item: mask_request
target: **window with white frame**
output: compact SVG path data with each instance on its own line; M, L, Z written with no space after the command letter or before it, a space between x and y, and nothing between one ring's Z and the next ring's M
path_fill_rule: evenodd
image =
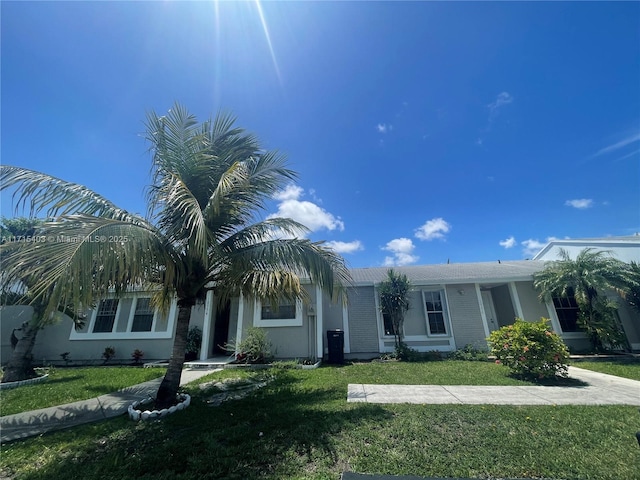
M295 326L302 326L303 322L302 315L302 303L299 301L283 300L276 305L272 305L266 302L264 303L256 299L254 314L254 326L272 327Z
M442 291L422 291L423 295L428 331L428 335L447 335L447 323L443 299Z
M93 326L92 333L101 333L112 332L118 311L119 299L105 299L100 302Z
M134 313L133 311L133 320L131 326L131 332L148 332L152 331L154 317L155 313L153 308L151 306L151 299L147 297L136 298Z
M175 299L171 304L167 312L161 312L152 307L151 295L145 294L132 293L116 298L109 298L101 300L92 310L85 327L80 329L72 328L70 334L69 340L98 339L130 339L171 338L177 310Z

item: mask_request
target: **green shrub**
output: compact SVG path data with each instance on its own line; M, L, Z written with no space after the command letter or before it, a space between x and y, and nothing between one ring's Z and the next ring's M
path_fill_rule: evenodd
M131 356L134 361L135 364L139 364L140 363L143 356L144 356L144 352L139 349L135 349L132 354Z
M510 368L513 373L526 378L535 379L553 378L556 376L567 377L567 371L566 361L569 355L568 351L560 336L550 330L547 319L542 318L539 322L528 322L517 318L513 325L503 327L491 333L488 339L491 346L491 354L497 358L496 363L501 363Z
M399 346L395 348L394 352L382 355L379 359L384 360L393 360L409 362L434 361L442 360L442 354L438 351L420 352L410 347L405 342L400 342Z
M448 356L449 359L457 360L472 361L488 361L488 354L487 350L483 350L476 348L472 344L467 344L462 348L450 353Z
M245 336L237 346L232 342L226 346L229 351L238 351L237 360L247 363L258 364L268 363L273 359L272 346L267 337L266 331L261 328L252 326L247 329Z
M106 346L102 354L102 356L104 360L104 364L106 364L111 359L115 356L115 348L112 346Z
M190 356L195 358L198 355L202 341L202 331L198 326L194 326L189 329L187 336L186 341L185 353Z

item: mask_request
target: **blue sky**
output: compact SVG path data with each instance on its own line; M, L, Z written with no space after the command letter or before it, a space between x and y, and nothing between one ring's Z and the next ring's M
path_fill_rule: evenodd
M276 195L265 215L284 214L310 226L312 240L326 240L344 255L351 267L521 259L529 258L550 239L632 235L640 230L640 2L451 2L193 2L1 2L2 162L38 170L90 187L130 211L145 213L143 190L149 180L150 157L142 135L146 111L166 112L176 100L203 120L222 110L236 114L238 125L256 134L267 148L286 152L291 167L299 173L299 181ZM10 197L2 195L2 215L13 216Z

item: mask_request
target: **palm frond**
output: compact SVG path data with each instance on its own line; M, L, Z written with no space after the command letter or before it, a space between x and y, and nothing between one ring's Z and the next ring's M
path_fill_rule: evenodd
M323 247L321 242L315 243L305 239L288 239L262 242L226 253L226 263L219 266L218 270L212 273L212 277L217 285L235 294L240 291L247 295L252 295L271 302L280 297L292 298L304 295L296 278L308 277L334 298L339 298L346 302L345 288L351 284L351 278L342 257L330 250Z
M548 300L554 297L566 297L573 295L579 303L585 304L596 298L599 292L608 289L618 290L626 285L629 279L624 263L612 257L609 251L597 251L592 248L586 248L578 253L574 260L564 248L560 250L560 260L549 262L544 269L534 275L534 287L539 290L541 299Z
M47 315L65 305L90 305L98 298L112 292L117 295L133 287L148 287L154 283L167 290L172 290L182 274L178 255L157 230L147 225L84 215L64 216L53 222L45 223L40 231L41 241L25 243L16 243L0 246L3 262L4 273L3 282L10 284L23 281L28 271L29 296L32 303L47 300Z
M65 181L50 175L24 168L6 165L0 165L0 190L15 188L13 195L16 212L28 206L29 216L45 210L48 217L52 217L74 213L80 213L131 222L142 221L139 217L121 209L105 198L86 187L75 183Z
M226 238L220 238L219 249L223 252L232 252L240 248L244 248L258 243L283 237L303 237L309 230L306 226L294 220L287 218L274 217L266 220L249 225L242 229L234 232Z

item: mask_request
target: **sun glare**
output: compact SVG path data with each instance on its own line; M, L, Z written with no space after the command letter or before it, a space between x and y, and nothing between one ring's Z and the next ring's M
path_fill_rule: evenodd
M280 84L282 84L281 76L277 61L270 36L268 27L261 4L260 0L255 0L255 3L266 40L270 53L274 68Z

